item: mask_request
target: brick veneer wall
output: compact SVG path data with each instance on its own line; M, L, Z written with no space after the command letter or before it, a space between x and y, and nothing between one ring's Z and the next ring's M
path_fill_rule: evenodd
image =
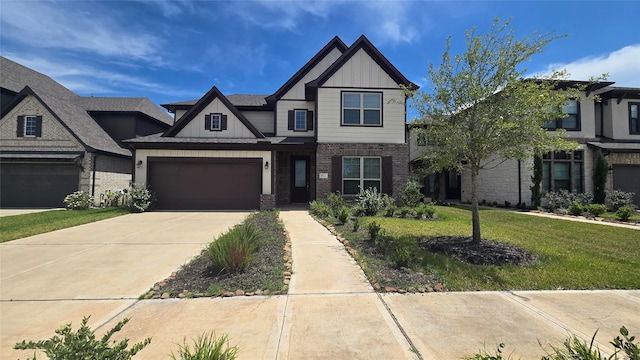
M318 145L316 153L316 169L315 173L316 183L316 199L324 199L327 193L331 192L332 166L332 156L391 156L393 165L392 173L393 191L390 195L398 199L408 180L409 156L409 149L407 144L389 144L375 143L371 144L353 143L322 143ZM328 179L322 179L319 178L319 173L328 173Z
M283 152L278 152L276 156L276 204L279 206L291 204L291 179L292 177L291 158L295 156L309 156L310 196L310 200L314 200L316 197L315 185L316 181L316 170L315 157L313 153Z
M260 210L265 210L274 209L276 206L276 195L274 194L261 194L260 197Z

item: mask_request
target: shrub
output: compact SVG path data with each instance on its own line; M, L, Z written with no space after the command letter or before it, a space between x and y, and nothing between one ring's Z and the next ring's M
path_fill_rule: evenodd
M542 194L541 184L543 179L543 160L541 154L534 154L534 160L533 175L531 178L533 184L530 188L531 192L531 198L532 206L536 207L536 208L541 206L541 202Z
M623 221L625 222L629 220L631 216L635 213L635 206L631 205L627 205L620 207L616 212L616 216L618 220Z
M594 216L599 216L607 211L607 209L605 205L601 204L590 204L585 206L584 210L590 214Z
M181 360L234 360L238 354L239 348L236 346L230 346L228 337L226 334L218 337L214 333L202 334L196 339L192 339L193 343L193 349L187 344L179 345L178 355L179 354ZM169 356L174 360L178 359L172 352Z
M259 243L261 236L260 230L249 224L244 223L234 227L209 244L208 249L208 253L215 269L219 271L225 271L230 273L242 271L248 267L253 259L253 255L259 247Z
M619 190L606 190L606 199L605 203L610 211L615 212L620 208L624 206L632 204L635 193L631 192L626 192Z
M370 239L375 240L377 237L381 229L381 226L375 221L370 222L367 227L369 233Z
M395 248L394 243L395 243L395 239L384 231L385 230L380 230L374 241L376 251L382 254L388 254Z
M428 219L433 218L434 212L435 214L435 209L432 205L424 204L420 204L414 209L415 217L419 219L426 218Z
M146 187L142 185L135 185L130 189L129 194L128 209L132 212L137 213L141 213L151 209L155 202L155 198L152 192Z
M65 197L63 201L67 209L76 210L81 210L88 209L92 205L94 201L93 197L83 191L77 191L70 194Z
M423 186L417 182L413 180L407 181L407 183L401 193L400 197L403 202L405 206L415 207L423 201L423 195L420 191Z
M409 237L402 237L395 240L390 244L391 249L387 249L391 251L391 260L396 268L408 268L414 259L415 255L418 251L416 241Z
M344 207L340 208L336 216L339 222L345 225L350 215L349 210L346 206L342 206Z
M387 217L392 217L394 216L396 211L397 211L397 207L395 205L391 205L387 207L386 207L384 212L384 216Z
M351 211L353 216L357 217L361 217L365 215L365 209L360 205L356 204L356 205L352 207Z
M588 193L572 193L568 191L563 189L558 192L551 192L547 193L548 204L547 208L551 211L558 209L567 209L571 206L573 202L577 202L581 205L587 205L591 203L593 198L592 194Z
M357 232L358 231L360 226L360 222L358 217L353 217L352 220L352 224L353 232Z
M331 209L325 202L315 200L310 203L310 207L309 212L314 215L323 218L329 217L331 214Z
M383 199L381 195L376 188L368 188L360 193L357 198L357 204L361 206L364 210L364 216L375 216L383 205Z
M333 216L337 217L338 216L338 212L345 206L345 201L340 191L335 191L337 192L328 193L326 196L330 208L332 212Z
M411 209L409 207L405 206L403 207L402 207L398 210L400 218L406 218L407 216L411 211Z
M569 214L572 215L576 216L581 215L583 211L583 207L579 202L575 201L573 201L568 210Z
M83 317L81 325L77 332L72 332L71 323L63 325L55 331L56 335L49 339L36 342L30 341L29 342L23 341L15 344L14 349L21 350L43 350L46 356L51 359L108 359L121 360L130 359L137 353L150 343L151 339L147 338L141 342L134 344L129 350L127 337L119 342L111 341L111 336L122 329L122 327L130 320L126 318L119 322L99 340L96 339L95 332L86 324L91 316ZM33 360L37 359L34 354Z
M382 208L386 209L390 207L396 207L396 202L394 198L385 193L383 193L382 196L382 201L383 203Z

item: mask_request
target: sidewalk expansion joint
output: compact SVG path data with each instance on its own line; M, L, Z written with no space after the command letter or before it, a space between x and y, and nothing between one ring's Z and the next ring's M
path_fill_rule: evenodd
M115 297L111 298L63 298L41 299L0 299L0 303L19 302L48 302L71 301L107 301L130 300L140 300L136 297Z
M397 327L401 332L406 340L410 344L411 350L416 356L420 360L424 360L424 359L419 351L400 323L397 318L393 313L391 309L382 297L380 293L376 293L378 298L385 308L393 320Z

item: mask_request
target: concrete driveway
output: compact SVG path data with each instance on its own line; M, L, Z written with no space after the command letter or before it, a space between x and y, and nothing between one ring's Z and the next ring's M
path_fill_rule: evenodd
M24 339L32 340L48 338L53 335L53 330L63 323L73 322L75 329L84 315L92 315L89 324L93 327L104 324L134 304L140 295L144 293L156 282L164 279L197 254L213 238L244 219L249 214L245 212L153 212L140 214L132 214L8 242L0 244L0 358L11 359L28 356L28 352L11 350L14 344Z

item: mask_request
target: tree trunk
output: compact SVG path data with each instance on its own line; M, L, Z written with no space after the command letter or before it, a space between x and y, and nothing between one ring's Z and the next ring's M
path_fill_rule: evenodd
M472 220L472 225L473 229L472 238L472 243L476 244L480 243L481 237L480 222L478 201L477 192L477 179L479 171L477 167L473 167L471 173L471 198Z

